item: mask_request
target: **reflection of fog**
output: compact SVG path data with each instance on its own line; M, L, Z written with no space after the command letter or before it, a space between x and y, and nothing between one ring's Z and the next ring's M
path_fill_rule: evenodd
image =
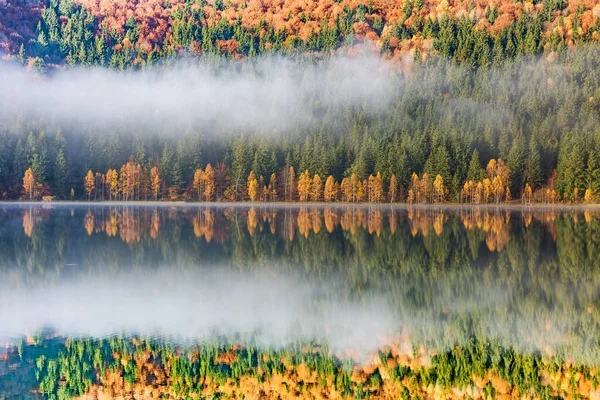
M600 310L597 305L600 298L600 241L597 211L529 208L459 207L349 207L343 206L163 207L145 206L113 207L84 205L67 208L12 207L1 212L0 238L2 281L0 285L0 331L14 335L49 325L70 333L110 334L121 330L155 332L171 336L206 337L211 329L226 332L262 330L258 340L275 344L313 338L330 341L333 347L372 350L384 342L408 335L413 344L441 350L476 339L495 339L523 350L557 354L592 363L600 363Z
M407 335L415 346L423 344L433 351L447 350L457 344L467 344L474 340L499 340L501 344L524 351L542 351L546 354L560 354L580 362L600 363L598 340L600 333L598 313L592 304L598 301L598 284L582 284L577 287L543 287L532 281L517 286L503 283L499 276L497 285L490 286L482 277L447 271L423 281L408 277L402 282L375 282L359 296L349 297L338 278L310 281L269 269L258 273L207 270L196 272L162 269L151 272L84 275L42 287L11 287L4 283L0 289L0 332L11 337L49 327L61 334L76 335L108 336L124 332L165 337L175 340L207 340L217 335L252 335L259 345L282 346L293 342L313 340L323 341L339 352L356 351L362 356ZM576 293L573 300L566 302L564 297Z
M176 338L205 340L217 334L255 333L258 343L280 346L296 340L324 340L339 350L353 349L363 353L374 350L384 344L381 340L399 330L399 322L383 299L375 296L369 296L355 302L329 295L334 291L335 282L312 284L282 276L273 271L267 273L251 274L213 272L187 273L163 270L152 273L86 276L42 288L11 288L6 285L1 289L0 318L3 322L0 330L11 337L48 327L67 335L89 335L102 337L124 332L156 335Z

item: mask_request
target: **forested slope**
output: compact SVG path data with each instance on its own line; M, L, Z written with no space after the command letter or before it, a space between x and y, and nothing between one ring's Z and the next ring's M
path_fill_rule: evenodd
M179 54L217 53L239 58L275 51L291 52L296 50L327 54L343 45L365 40L373 44L384 57L399 60L406 54L424 56L431 53L478 65L485 65L506 58L598 40L600 6L594 1L554 0L533 2L489 1L407 0L403 1L367 0L272 1L268 0L147 0L125 1L93 0L54 0L40 3L30 0L4 0L3 11L0 15L0 44L4 50L17 54L22 44L25 56L42 58L47 63L74 63L108 65L122 68L150 63L161 57Z
M5 0L0 15L0 33L5 56L0 105L0 192L1 198L227 200L380 202L385 201L486 203L523 198L523 202L594 201L600 192L599 82L600 52L597 46L600 6L593 2L544 1L533 3L389 1L224 1L90 1L54 0L44 3ZM205 195L207 181L214 190Z

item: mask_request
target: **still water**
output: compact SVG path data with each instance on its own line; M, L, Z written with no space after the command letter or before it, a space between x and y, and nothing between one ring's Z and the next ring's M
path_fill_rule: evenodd
M239 207L64 205L4 205L0 209L0 399L41 398L61 399L80 398L295 398L506 397L596 396L600 358L600 213L599 209L521 208L483 208Z

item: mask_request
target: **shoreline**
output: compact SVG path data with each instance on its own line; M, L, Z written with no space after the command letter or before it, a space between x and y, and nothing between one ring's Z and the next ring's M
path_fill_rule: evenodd
M54 201L50 202L38 201L0 201L0 207L7 206L39 206L49 208L64 206L79 207L123 207L154 208L160 207L197 208L238 208L242 209L257 208L301 209L305 208L322 209L341 208L346 209L350 208L359 209L397 209L401 210L416 209L458 210L465 209L494 209L517 210L529 209L534 210L546 210L550 209L559 210L563 209L570 210L579 210L600 209L600 203L586 204L542 204L538 203L532 204L510 203L488 204L473 204L451 203L429 204L387 203L378 203L372 204L368 203L320 202L197 202L171 201L137 201Z

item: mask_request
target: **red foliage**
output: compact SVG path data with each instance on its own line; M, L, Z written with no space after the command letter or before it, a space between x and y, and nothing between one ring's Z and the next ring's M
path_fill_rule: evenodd
M17 53L21 44L25 44L30 40L37 38L36 27L40 17L43 6L40 1L22 0L0 0L0 48L6 52Z

